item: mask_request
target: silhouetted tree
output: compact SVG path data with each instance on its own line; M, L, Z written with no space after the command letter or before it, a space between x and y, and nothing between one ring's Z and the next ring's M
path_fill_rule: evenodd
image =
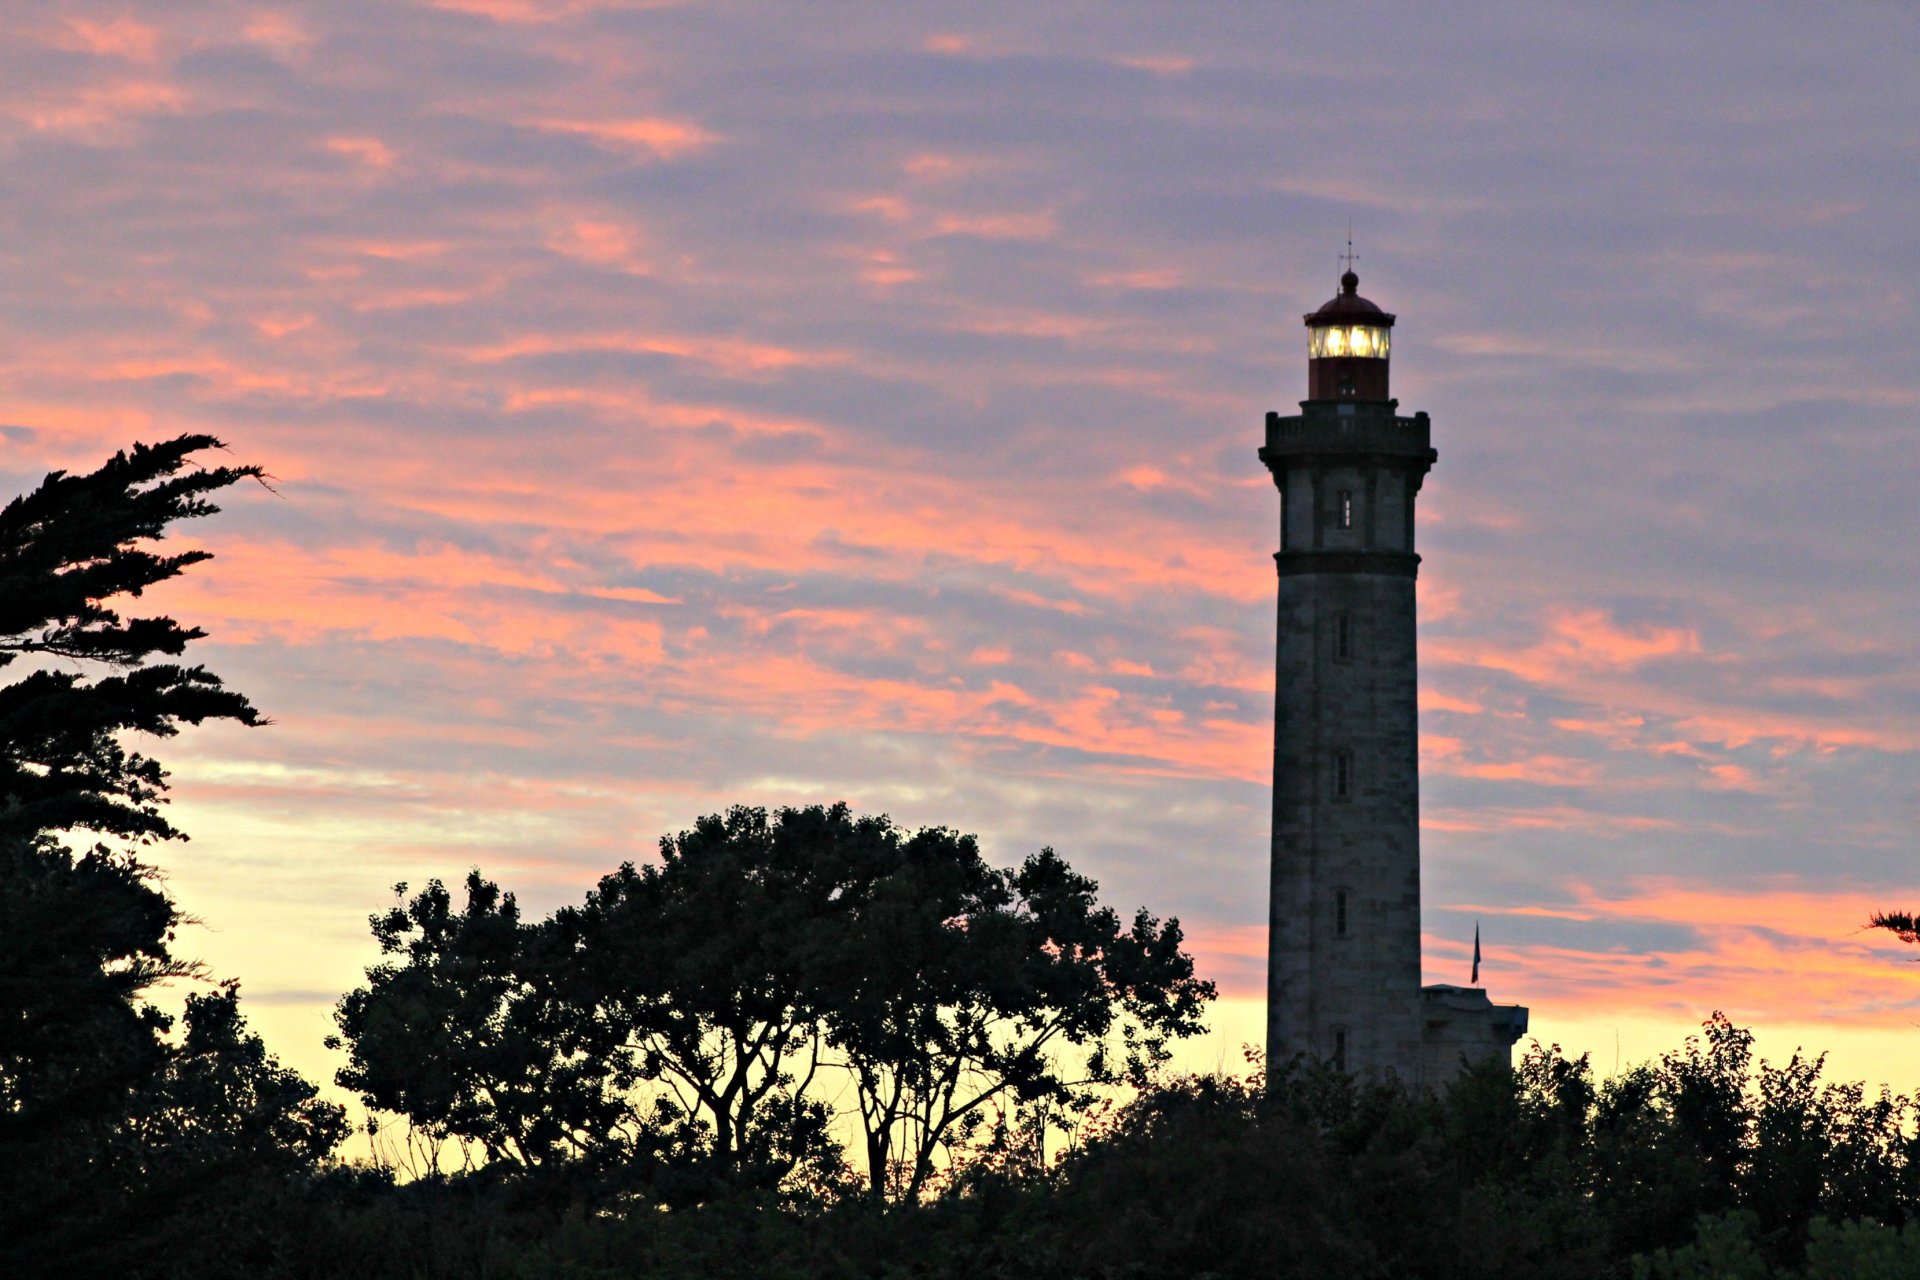
M737 808L662 841L661 863L603 879L583 909L560 912L595 1008L638 1078L667 1085L666 1116L691 1118L729 1172L781 1178L810 1160L821 1177L828 1112L810 1096L823 1061L852 1071L870 1190L909 1198L923 1190L940 1154L975 1140L995 1099L1079 1110L1091 1100L1085 1086L1139 1079L1165 1056L1168 1037L1195 1033L1212 985L1196 980L1176 922L1161 924L1142 911L1129 927L1095 900L1096 886L1047 849L1015 871L994 870L981 859L975 838L936 828L907 833L882 816L856 816L841 804L777 811Z
M227 981L213 991L187 995L180 1039L158 1079L136 1097L131 1119L133 1138L150 1164L141 1177L152 1178L153 1166L168 1160L205 1176L212 1173L254 1176L308 1169L326 1158L347 1135L344 1109L318 1099L318 1087L276 1061L240 1013L238 982Z
M455 917L440 886L373 923L384 950L407 960L369 970L370 985L345 996L335 1014L353 1061L339 1079L377 1108L397 1111L434 1133L477 1139L494 1155L532 1165L532 1150L575 1157L664 1156L685 1196L700 1198L702 1187L836 1186L844 1163L823 1095L823 1066L851 1070L873 1191L911 1197L924 1188L940 1153L973 1141L993 1099L1082 1108L1088 1086L1140 1078L1166 1055L1166 1039L1195 1032L1211 986L1195 979L1177 924L1139 913L1129 926L1094 900L1096 886L1047 850L1012 872L986 867L972 838L938 829L909 833L838 805L777 811L737 808L661 840L661 861L604 877L582 903L536 925L520 922L510 899L475 874L468 882L468 913ZM547 1145L524 1140L538 1124Z
M771 818L764 810L740 808L698 819L690 830L661 838L659 863L636 868L631 862L600 881L582 906L557 912L553 924L573 958L573 993L602 1038L599 1049L625 1079L653 1086L643 1118L669 1135L681 1164L710 1162L715 1177L728 1184L773 1187L798 1175L802 1183L830 1182L837 1176L842 1155L829 1136L830 1110L811 1093L821 1064L823 1008L818 975L846 919L840 900L849 863L832 844L851 824L843 805L832 810L782 810Z
M337 1082L359 1093L367 1106L404 1115L432 1141L473 1141L492 1159L534 1167L569 1159L623 1155L634 1135L619 1090L628 1075L607 1058L589 1055L578 1008L558 1002L543 929L522 925L515 899L474 872L465 880L465 908L455 911L447 888L436 879L409 901L369 919L383 955L402 958L368 969L369 984L342 997L335 1014L341 1033L326 1042L350 1053Z
M208 494L262 472L254 466L199 468L191 459L219 441L192 435L123 452L89 475L50 474L36 490L0 508L0 669L15 677L0 685L0 1233L14 1258L36 1257L42 1270L94 1274L125 1269L145 1228L227 1173L305 1167L340 1140L342 1114L270 1059L240 1021L235 990L189 998L179 1042L166 1039L173 1021L140 1000L156 981L201 975L199 967L172 954L182 915L136 848L185 837L162 816L167 776L159 761L124 747L129 731L163 738L213 718L260 724L252 703L203 668L168 662L204 633L163 616L123 617L118 604L210 557L203 550L161 555L152 549L173 521L214 513ZM77 854L63 843L73 832L121 842Z
M170 941L181 917L139 862L101 850L77 857L59 846L15 838L0 841L0 1235L33 1230L61 1218L84 1214L115 1194L124 1183L123 1173L108 1156L122 1143L135 1096L165 1069L167 1018L137 998L160 979L195 974L195 967L172 958Z
M123 618L110 604L118 597L136 597L211 556L197 549L164 556L140 544L161 541L169 523L217 512L207 495L244 478L261 478L258 466L198 468L191 455L221 446L212 436L187 435L155 446L137 445L88 475L49 474L39 488L0 509L0 671L25 658L51 660L0 687L0 836L32 841L49 832L86 830L141 842L181 838L160 812L167 776L158 761L125 749L120 735L131 730L162 738L211 718L260 723L252 704L204 668L150 660L176 656L205 633L164 616Z
M1129 925L1095 900L1097 886L1046 848L1012 872L988 868L971 838L933 829L907 838L888 828L884 863L842 897L848 920L822 1004L828 1041L853 1070L872 1192L910 1199L925 1188L940 1154L973 1145L996 1112L1080 1115L1096 1102L1092 1086L1145 1083L1150 1071L1168 1058L1167 1039L1196 1033L1213 985L1196 979L1176 920L1161 923L1142 910ZM1038 1119L1031 1136L1044 1139L1045 1121Z

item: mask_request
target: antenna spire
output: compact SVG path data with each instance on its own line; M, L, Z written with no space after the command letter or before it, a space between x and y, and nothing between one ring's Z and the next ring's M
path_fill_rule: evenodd
M1353 251L1352 228L1352 222L1350 217L1348 223L1346 242L1346 250L1339 258L1343 273L1351 271L1354 263L1358 262L1358 255Z

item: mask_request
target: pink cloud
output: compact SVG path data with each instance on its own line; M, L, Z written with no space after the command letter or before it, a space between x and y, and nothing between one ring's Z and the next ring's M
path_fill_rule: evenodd
M322 144L327 151L356 161L373 170L388 170L394 165L394 153L383 141L373 137L340 135L325 139Z
M1783 886L1731 892L1724 886L1641 879L1624 892L1575 887L1575 907L1561 911L1480 905L1448 908L1497 920L1503 914L1588 923L1680 925L1699 940L1681 948L1581 950L1567 945L1496 943L1490 950L1497 962L1489 977L1498 998L1535 1002L1537 1015L1575 1018L1599 1014L1662 1014L1693 1021L1714 1009L1739 1009L1744 1017L1786 1022L1830 1021L1861 1026L1888 1026L1891 1010L1920 1008L1920 970L1902 966L1898 943L1881 941L1864 928L1866 918L1886 900L1862 892L1811 892L1784 880ZM1449 967L1467 962L1471 940L1429 935L1424 947Z
M1175 55L1136 55L1121 58L1117 60L1123 65L1165 76L1181 75L1191 71L1197 64L1194 58Z
M615 218L566 217L548 233L545 242L547 247L565 256L597 266L613 268L635 275L650 274L654 267L643 252L647 237L633 221Z
M717 141L716 136L688 121L654 117L605 120L546 118L529 122L533 127L549 132L578 135L606 148L645 158L669 160L707 148Z
M542 25L557 23L602 11L640 10L675 7L684 0L424 0L430 7L448 11L485 17L501 23L520 25Z
M126 80L82 85L45 99L7 102L5 111L39 133L69 135L88 144L107 146L125 145L134 141L133 127L149 116L178 113L186 109L189 99L185 90L170 82L151 80Z
M522 357L575 352L617 352L667 355L710 363L731 376L741 377L800 366L843 364L851 358L847 352L814 352L731 338L665 334L623 333L591 334L533 334L461 353L477 363L495 363Z
M127 13L111 19L98 20L76 17L64 19L52 41L59 47L75 49L97 56L149 64L156 60L161 33L159 28L141 22Z
M1701 651L1697 633L1687 628L1648 626L1619 626L1602 610L1590 608L1561 608L1547 619L1548 637L1525 647L1508 647L1481 641L1437 640L1427 645L1435 660L1505 671L1538 683L1555 683L1582 672L1628 672L1656 659L1698 655Z

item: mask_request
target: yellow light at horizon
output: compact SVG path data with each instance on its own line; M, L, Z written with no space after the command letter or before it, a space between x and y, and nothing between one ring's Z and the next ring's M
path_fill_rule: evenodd
M1883 1026L1812 1018L1800 1021L1770 1018L1729 1011L1736 1025L1755 1033L1755 1058L1782 1064L1796 1052L1827 1055L1822 1081L1863 1083L1871 1095L1883 1085L1903 1094L1920 1090L1920 1072L1913 1065L1911 1024L1894 1019ZM1536 1007L1530 1029L1512 1049L1516 1064L1532 1043L1558 1044L1568 1058L1587 1054L1596 1079L1607 1079L1682 1048L1687 1036L1701 1034L1700 1022L1680 1015L1657 1015L1630 1008L1589 1007L1573 1013ZM1265 1044L1265 999L1259 996L1226 995L1209 1007L1205 1034L1174 1044L1173 1071L1240 1074L1247 1070L1243 1048Z

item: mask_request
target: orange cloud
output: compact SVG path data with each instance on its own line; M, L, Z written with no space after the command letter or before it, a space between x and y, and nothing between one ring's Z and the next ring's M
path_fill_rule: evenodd
M1423 686L1418 693L1418 707L1421 712L1442 711L1461 714L1481 714L1486 710L1483 704L1465 699L1457 698L1440 691Z
M1620 627L1599 609L1562 609L1548 618L1548 638L1529 646L1514 648L1487 642L1471 642L1449 639L1428 642L1427 650L1435 660L1502 670L1537 683L1557 683L1576 673L1629 671L1656 659L1700 654L1698 634L1687 628Z
M578 135L609 149L645 158L669 160L704 149L718 140L714 135L688 121L654 117L593 120L548 118L530 121L531 126L549 132Z
M870 213L892 222L907 221L914 216L914 208L898 196L876 195L857 200L850 204L851 211L859 213Z
M1146 70L1162 76L1179 75L1191 71L1197 63L1193 58L1174 55L1140 55L1118 58L1120 64L1137 69Z
M890 250L876 249L849 254L864 265L859 269L859 277L863 283L882 289L887 289L897 285L919 281L925 278L924 272L907 264L901 254Z
M38 132L73 135L81 140L103 145L123 144L132 140L128 128L147 116L181 112L188 104L188 94L180 87L169 82L133 80L82 86L55 100L11 105L8 111Z
M900 166L903 172L916 179L931 182L942 182L972 177L1008 168L1011 162L1004 158L989 154L957 154L950 152L920 151L908 157Z
M1009 239L1020 240L1049 238L1057 232L1057 219L1049 212L1024 213L964 214L954 213L940 215L932 222L929 235L964 235L990 239Z
M1640 880L1623 893L1574 886L1574 907L1561 911L1504 908L1488 903L1447 908L1493 919L1509 914L1624 925L1655 924L1681 927L1695 942L1637 952L1620 948L1586 952L1564 944L1494 945L1499 999L1533 1000L1560 1015L1578 1017L1600 1010L1669 1014L1694 1021L1715 1008L1740 1011L1741 1017L1800 1022L1811 1020L1884 1026L1894 1010L1920 1011L1920 968L1902 965L1899 944L1864 929L1867 916L1888 906L1881 896L1854 891L1810 892L1790 880L1744 892L1671 880ZM1471 938L1427 937L1428 956L1441 955L1449 969L1469 959Z
M666 355L708 363L735 377L802 366L844 364L851 358L846 352L817 352L722 337L629 333L599 333L595 334L529 334L496 345L468 350L461 354L478 363L494 363L523 357L578 352L616 352Z
M385 171L394 165L394 152L378 138L357 136L334 136L323 140L322 146L329 152L357 161L372 169Z
M1101 287L1148 291L1168 290L1182 287L1188 283L1187 277L1176 268L1158 268L1101 274L1088 278L1088 284Z
M1743 894L1704 884L1639 880L1624 894L1577 886L1567 906L1511 906L1493 902L1429 903L1427 907L1481 920L1484 980L1495 1000L1531 1005L1536 1034L1571 1024L1650 1019L1671 1028L1654 1052L1675 1047L1710 1011L1726 1010L1742 1025L1853 1028L1864 1034L1907 1035L1920 1011L1920 967L1897 941L1863 927L1868 914L1889 904L1869 893L1809 891L1788 880ZM1220 980L1224 998L1258 1000L1264 993L1265 926L1188 920L1188 944L1203 972ZM1677 941L1638 951L1605 941L1588 948L1552 941L1511 943L1500 921L1514 918L1532 920L1529 936L1551 935L1556 920L1581 927L1580 937L1596 937L1593 925L1643 925L1678 926ZM1473 959L1473 930L1452 928L1423 937L1425 981L1465 981Z
M1185 948L1194 958L1196 975L1215 982L1222 996L1229 999L1254 997L1265 999L1264 972L1268 946L1267 928L1263 925L1226 925L1204 921L1182 921L1186 935Z
M1615 713L1597 718L1563 718L1552 721L1554 727L1565 732L1600 736L1619 746L1632 745L1636 740L1636 732L1647 724L1643 716L1621 713Z
M754 715L792 735L867 729L1008 739L1114 756L1177 775L1261 777L1267 767L1266 726L1215 716L1193 721L1156 694L1131 694L1097 683L1097 668L1085 668L1080 683L1041 698L1012 679L992 681L985 689L955 689L946 684L945 640L922 619L866 608L758 608L735 602L720 610L778 645L767 652L699 646L668 656L672 622L561 613L538 602L572 597L670 605L675 599L651 591L572 582L566 570L532 571L523 560L431 544L410 550L337 545L318 553L290 544L238 542L221 548L222 572L170 584L172 606L202 618L227 643L316 644L341 635L380 641L442 641L560 664L523 671L523 680L564 687L613 665L628 674L648 670L649 695L669 704L708 704L724 688L730 713ZM834 668L839 655L861 660L884 653L905 656L922 677L862 678ZM1116 656L1099 665L1124 675L1152 676L1152 665ZM976 650L974 662L1004 665L1011 654ZM601 700L623 696L614 688L581 693Z
M1419 578L1416 583L1416 604L1419 621L1424 624L1440 621L1458 615L1463 607L1463 597L1460 590L1434 582L1430 575Z
M95 56L117 58L135 62L149 63L155 60L160 36L160 29L141 22L129 15L123 15L103 22L78 17L65 19L54 39L55 46L81 51Z
M313 33L296 17L282 13L264 12L251 15L242 31L243 38L285 58L302 53L314 43Z
M652 266L640 253L645 238L634 224L614 219L572 218L549 232L546 238L547 247L560 254L592 265L617 268L630 274L642 275L651 273Z
M1521 830L1581 831L1597 839L1610 839L1626 833L1714 830L1725 830L1712 824L1684 823L1677 820L1606 812L1572 805L1560 804L1539 806L1477 805L1470 809L1425 807L1421 817L1421 829L1465 833L1489 833Z
M1436 773L1493 780L1519 781L1548 786L1578 786L1590 784L1600 777L1599 767L1593 761L1567 756L1538 755L1518 760L1494 762L1467 762L1448 754L1437 754L1431 757Z
M365 239L338 243L329 247L338 252L371 258L403 262L413 262L444 257L454 247L452 242L442 239L396 240L380 239Z
M601 11L642 10L678 7L684 0L425 0L431 8L485 17L501 23L520 25L546 25Z

